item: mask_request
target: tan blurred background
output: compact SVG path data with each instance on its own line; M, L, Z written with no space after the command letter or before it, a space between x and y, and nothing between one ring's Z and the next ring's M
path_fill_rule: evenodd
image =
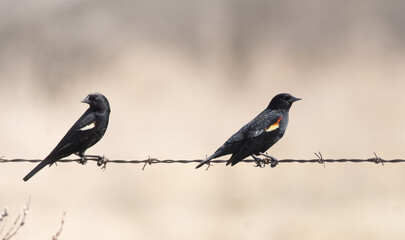
M91 92L98 91L108 96L112 109L109 128L105 136L88 154L104 154L111 159L145 159L149 156L161 159L201 159L212 153L232 134L266 107L271 98L277 93L288 92L305 100L294 104L290 112L290 124L284 138L270 150L270 154L280 159L287 158L312 159L315 151L321 151L326 158L372 158L374 151L385 159L405 157L404 93L405 87L405 2L397 0L341 1L298 1L230 0L208 1L185 0L165 1L130 0L107 1L56 1L42 0L38 1L0 0L0 104L2 112L0 120L0 157L33 159L44 158L88 106L78 102ZM350 239L405 239L405 164L326 164L326 168L318 164L281 164L275 168L258 169L244 162L232 168L217 164L208 171L194 169L195 165L154 165L141 172L142 165L108 164L106 171L101 171L92 161L85 166L74 164L62 164L45 169L25 184L21 179L35 165L26 163L0 164L0 207L8 205L11 215L9 225L31 195L31 207L26 224L14 239L50 239L59 227L62 212L67 212L65 225L60 239Z

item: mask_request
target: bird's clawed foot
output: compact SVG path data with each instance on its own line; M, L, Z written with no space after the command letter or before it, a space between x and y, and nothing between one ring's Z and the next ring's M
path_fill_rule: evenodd
M81 156L81 157L79 161L80 164L85 165L86 164L88 159L87 160L86 156Z
M108 162L108 158L107 158L103 155L104 156L94 155L81 155L79 161L80 164L84 165L86 164L88 160L97 161L97 166L101 166L101 169L105 170L107 162Z
M264 153L260 153L260 155L265 157L265 159L264 160L266 164L271 164L269 165L273 168L277 166L278 164L278 162L277 158L271 156Z
M102 157L98 159L97 164L97 166L101 167L102 170L105 170L106 169L107 161L108 163L108 158L103 155Z
M268 162L265 158L260 158L254 155L250 155L254 158L256 165L253 166L256 167L264 168L265 166Z

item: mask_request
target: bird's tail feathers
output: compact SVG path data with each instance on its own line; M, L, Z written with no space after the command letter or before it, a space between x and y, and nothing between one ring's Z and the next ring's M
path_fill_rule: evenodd
M196 166L196 170L197 169L201 167L206 164L210 164L209 163L214 157L214 155L211 155L211 156L207 158L207 159L203 161L199 164Z
M243 160L246 157L239 155L241 154L236 153L235 154L234 153L228 161L227 160L226 166L230 165L233 166Z
M44 160L41 162L31 171L22 179L25 181L27 181L32 177L39 171L47 165L49 164L49 162Z

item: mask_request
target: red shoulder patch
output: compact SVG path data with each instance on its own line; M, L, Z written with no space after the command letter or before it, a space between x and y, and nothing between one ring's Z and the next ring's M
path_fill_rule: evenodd
M279 129L279 124L281 120L281 116L277 121L277 122L271 125L267 128L266 129L265 128L266 132L270 132L276 130L278 127Z

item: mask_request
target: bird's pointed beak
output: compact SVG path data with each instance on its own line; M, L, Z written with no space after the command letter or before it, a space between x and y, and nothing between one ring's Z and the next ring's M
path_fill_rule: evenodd
M291 98L289 101L292 103L303 99L300 98L292 97Z
M90 101L88 97L87 97L81 101L81 103L85 103L90 104Z

